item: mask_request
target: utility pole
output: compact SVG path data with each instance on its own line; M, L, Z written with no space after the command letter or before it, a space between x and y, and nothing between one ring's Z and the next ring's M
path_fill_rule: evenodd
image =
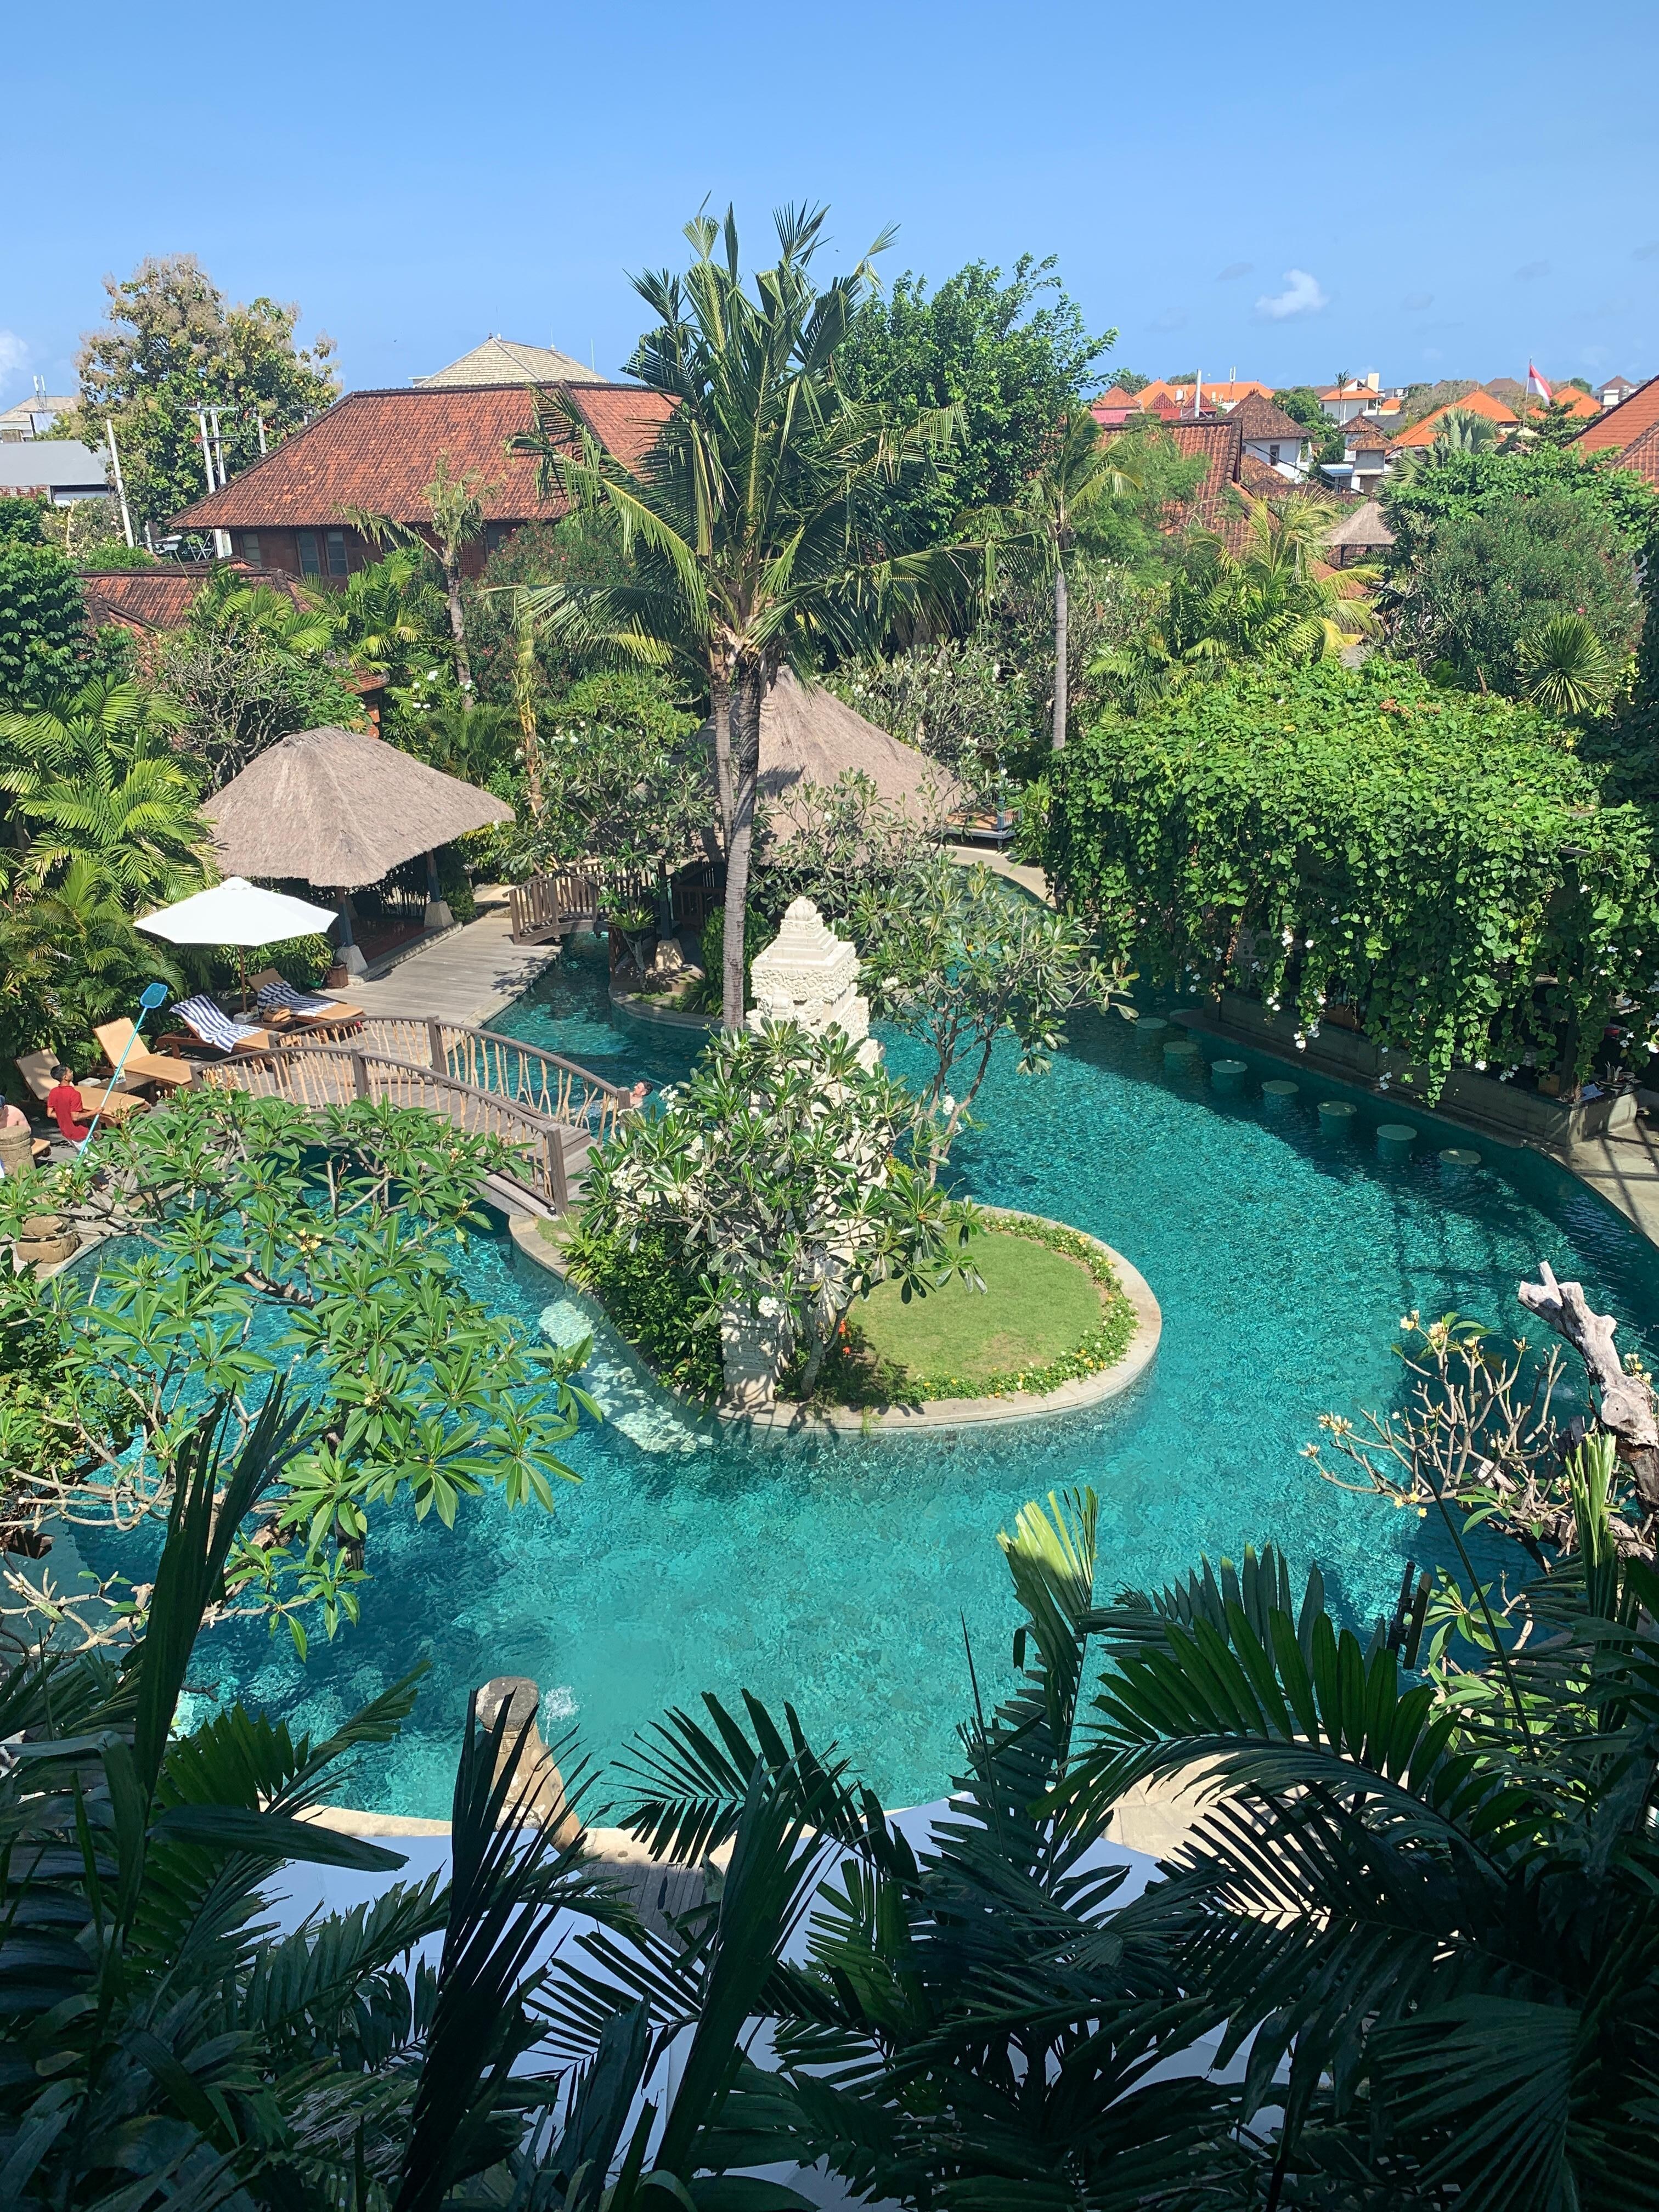
M210 441L205 408L196 410L204 458L207 492L210 496L218 487L216 480L212 450Z
M106 433L115 481L125 542L129 549L135 547L135 538L124 481L112 417L106 417Z
M268 449L262 413L255 407L254 413L258 445L261 459L265 456Z
M216 483L214 447L217 439L219 410L204 408L197 410L209 495L223 487L225 481L222 451L219 456L219 476ZM215 554L217 558L227 559L230 556L231 546L228 532L216 527L213 532ZM213 417L213 438L210 438L209 422L210 412Z

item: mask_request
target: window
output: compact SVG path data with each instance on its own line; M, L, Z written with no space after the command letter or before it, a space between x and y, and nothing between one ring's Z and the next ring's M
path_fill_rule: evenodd
M316 578L320 574L316 534L313 532L296 532L296 541L301 575L309 578Z
M326 534L326 547L328 574L332 577L345 577L348 574L347 552L343 532L339 530L331 530Z
M494 556L507 541L511 533L509 526L503 522L489 522L485 527L485 545L487 556Z
M1278 466L1280 461L1281 449L1279 443L1272 443L1269 447L1269 459L1272 465Z
M242 559L251 568L258 568L263 566L259 534L256 530L241 532Z

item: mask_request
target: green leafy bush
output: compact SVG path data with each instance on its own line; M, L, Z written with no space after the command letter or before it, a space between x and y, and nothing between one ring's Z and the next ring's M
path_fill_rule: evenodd
M322 982L333 963L336 951L329 938L322 934L310 934L276 942L263 949L263 965L274 967L283 980L299 990L311 990Z
M80 585L70 563L55 549L17 535L0 535L0 704L33 703L74 687L85 624L85 611Z
M1620 1024L1639 1048L1652 1028L1659 933L1649 824L1635 807L1602 805L1596 776L1536 710L1433 687L1403 665L1375 659L1358 672L1325 665L1185 690L1133 720L1109 716L1055 762L1045 859L1063 904L1091 917L1109 954L1133 957L1157 983L1255 992L1271 1011L1292 1006L1304 1035L1316 1034L1329 1000L1346 997L1377 1043L1404 1049L1422 1066L1431 1100L1455 1062L1507 1068L1530 1055L1577 1079L1589 1072L1609 1024Z
M659 1375L690 1396L706 1401L719 1395L723 1380L719 1327L709 1313L709 1293L687 1250L684 1236L672 1228L643 1227L634 1239L583 1224L566 1246L571 1280L599 1298L616 1327L645 1355Z

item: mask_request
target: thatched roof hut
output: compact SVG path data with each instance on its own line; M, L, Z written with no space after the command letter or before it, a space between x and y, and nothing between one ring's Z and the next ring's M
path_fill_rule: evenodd
M270 746L204 805L222 872L257 878L299 879L320 887L349 890L377 883L397 866L479 828L513 821L513 810L494 795L432 769L385 741L366 733L327 726L295 733Z
M930 829L966 802L967 792L951 771L878 727L823 686L807 691L787 668L781 671L763 708L760 725L759 794L776 812L807 784L830 788L842 774L854 770L870 778L883 801L903 809Z

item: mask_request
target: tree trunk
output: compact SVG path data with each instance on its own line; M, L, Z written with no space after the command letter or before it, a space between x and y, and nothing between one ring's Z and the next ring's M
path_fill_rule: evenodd
M731 684L717 678L711 678L710 690L718 806L722 844L729 847L732 827L732 786L731 738Z
M443 568L457 677L464 712L470 713L473 704L471 679L465 641L460 587L460 572L458 563L445 561Z
M1054 671L1052 750L1056 752L1065 748L1066 735L1068 675L1068 601L1062 556L1057 565L1054 589Z
M1519 1302L1579 1352L1598 1398L1601 1425L1614 1437L1620 1455L1631 1467L1639 1498L1649 1514L1659 1511L1659 1412L1652 1389L1639 1376L1626 1373L1615 1341L1616 1325L1611 1316L1594 1314L1578 1282L1559 1283L1547 1262L1539 1263L1539 1283L1522 1282L1516 1287Z
M539 823L544 811L538 735L534 700L535 673L534 628L526 616L520 617L514 667L514 687L526 768L526 797L533 821Z
M762 672L744 672L732 688L729 702L731 807L726 842L726 880L725 895L722 1026L728 1032L744 1026L746 992L745 932L747 894L758 769L760 709L767 686Z

